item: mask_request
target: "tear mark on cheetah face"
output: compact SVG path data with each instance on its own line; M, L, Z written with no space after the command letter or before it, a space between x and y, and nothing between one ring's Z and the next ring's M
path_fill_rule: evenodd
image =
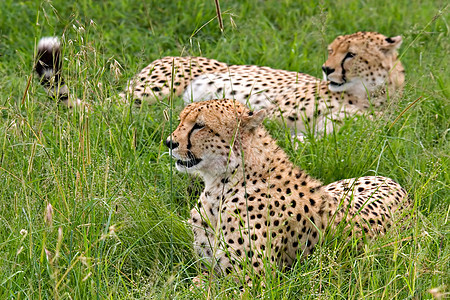
M381 34L372 32L359 32L354 34L337 37L328 47L328 58L322 67L325 80L329 80L329 89L333 92L341 92L345 91L359 94L370 93L387 85L399 86L403 84L404 80L403 69L401 65L397 60L397 49L402 45L402 36L388 37ZM390 73L395 70L396 77L390 78Z

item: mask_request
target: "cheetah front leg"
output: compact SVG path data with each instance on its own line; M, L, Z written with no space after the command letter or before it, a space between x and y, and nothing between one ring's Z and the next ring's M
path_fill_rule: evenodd
M329 112L317 118L316 121L315 131L318 135L322 136L330 134L335 130L339 130L345 119L349 119L353 118L354 119L364 114L364 111L360 110L357 106L348 106L344 105L344 106L337 108L331 109L327 108Z
M191 210L191 218L188 222L191 224L194 237L194 244L193 242L194 249L197 254L202 260L202 265L208 272L217 273L217 275L222 275L225 273L229 273L229 269L226 268L231 265L229 252L224 241L223 235L223 231L218 228L218 220L211 212L210 205L202 201L199 208L195 208Z
M223 274L226 267L231 264L229 258L219 247L220 243L215 226L217 225L217 221L209 216L206 210L204 209L207 204L202 203L201 208L195 208L191 210L191 218L188 222L191 224L194 237L194 241L193 245L195 251L200 258L202 267L205 271L193 278L192 281L191 291L195 288L206 290L209 282L215 277Z
M263 268L263 260L264 254L261 249L255 249L255 243L251 238L257 237L255 232L252 232L249 238L248 229L242 226L242 220L233 215L231 222L229 214L222 217L227 221L226 224L218 220L208 216L209 211L205 205L200 209L194 208L191 212L191 222L194 235L194 247L197 254L202 258L207 270L212 273L210 276L217 276L231 274L236 275L235 280L243 282L248 286L252 286L252 278L248 274L254 273L260 275ZM205 278L203 274L195 277L193 281L194 285L201 285ZM245 270L245 267L250 268L250 270ZM246 276L241 276L244 272ZM212 218L214 222L210 222Z

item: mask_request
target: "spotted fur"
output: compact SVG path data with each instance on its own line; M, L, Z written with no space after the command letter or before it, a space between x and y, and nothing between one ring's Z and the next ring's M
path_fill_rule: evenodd
M240 272L245 261L249 261L257 273L261 274L265 260L281 268L292 266L298 255L302 256L310 254L328 227L332 233L342 223L350 235L373 237L382 232L393 222L394 213L408 204L406 192L401 186L389 178L370 176L343 180L325 185L291 163L285 153L270 136L261 124L265 115L263 110L253 112L235 100L211 100L187 105L180 115L180 123L166 142L176 160L176 167L179 171L199 175L204 179L205 187L195 208L191 210L190 222L194 235L194 247L199 256L213 266L217 273Z
M125 92L119 94L121 100L125 102L132 101L139 106L143 102L152 103L166 98L171 95L183 97L185 104L198 101L220 98L235 99L253 109L266 109L268 117L280 120L299 135L309 130L320 134L324 132L330 133L345 117L362 114L368 111L379 111L389 98L401 91L404 80L404 70L397 56L397 51L403 39L399 36L389 38L381 34L373 32L359 32L354 34L337 37L328 47L329 57L322 67L326 80L322 80L306 74L251 65L228 65L219 61L202 57L166 57L154 61L128 82ZM61 47L57 38L43 38L39 43L35 69L51 97L71 107L83 103L79 100L69 96L69 90L61 76Z
M395 95L402 87L404 80L404 70L397 56L397 50L403 41L400 36L389 38L376 32L359 32L354 34L337 37L328 47L329 56L322 68L327 80L321 80L306 74L251 65L229 65L215 60L202 57L167 57L154 61L129 82L126 93L120 95L125 99L128 97L140 104L143 100L152 102L166 98L170 94L183 97L185 104L198 101L222 98L235 99L253 109L266 109L268 116L281 120L294 131L301 133L310 128L319 133L332 131L345 117L364 113L372 108L377 111L386 103L388 90L389 97Z

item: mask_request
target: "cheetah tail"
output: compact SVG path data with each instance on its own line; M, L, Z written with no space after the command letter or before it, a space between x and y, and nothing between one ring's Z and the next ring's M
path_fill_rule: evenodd
M69 90L61 75L62 62L61 57L61 45L57 37L44 37L38 42L37 53L35 60L35 70L39 77L41 84L46 88L48 96L67 105L69 96Z

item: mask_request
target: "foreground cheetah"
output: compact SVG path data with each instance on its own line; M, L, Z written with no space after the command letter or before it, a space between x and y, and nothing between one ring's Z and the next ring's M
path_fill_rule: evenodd
M407 205L407 193L399 184L388 178L371 176L342 180L326 185L308 175L290 162L287 156L270 136L261 124L264 117L264 111L253 112L234 100L214 100L189 104L180 114L180 124L166 142L176 160L176 167L179 171L198 174L204 179L205 187L195 208L191 210L190 222L194 235L194 247L197 253L219 273L239 272L244 262L250 262L257 274L263 271L263 261L271 262L280 267L289 267L295 262L297 254L306 255L310 253L328 228L331 232L341 224L349 235L373 237L382 232L394 222L393 214Z
M322 80L306 74L250 65L229 65L215 60L202 57L167 57L156 60L146 67L129 82L126 91L119 96L126 102L130 99L139 105L144 101L151 103L166 98L172 93L176 96L182 96L186 104L196 101L220 98L235 99L253 109L266 109L268 117L280 119L295 132L302 133L310 128L317 132L331 132L335 124L340 122L345 116L360 114L372 108L378 109L393 95L400 90L404 81L404 70L396 55L403 39L399 36L389 38L381 34L373 32L359 32L354 34L337 37L328 47L329 58L322 67L326 80ZM36 70L52 96L71 106L79 104L80 100L72 100L68 95L68 87L62 83L59 90L49 84L51 76L60 73L60 45L56 38L44 38L39 42L37 57Z

